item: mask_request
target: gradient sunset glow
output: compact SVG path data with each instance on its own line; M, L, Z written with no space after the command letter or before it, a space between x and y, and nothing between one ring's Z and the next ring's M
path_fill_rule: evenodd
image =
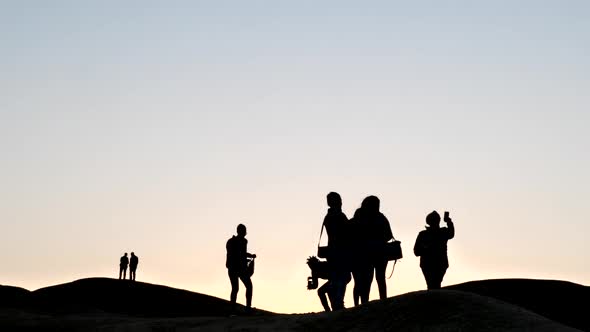
M325 195L332 190L341 193L344 211L349 218L365 196L378 195L395 237L402 241L404 254L387 286L390 296L426 288L412 247L428 212L450 210L457 236L449 243L450 266L442 286L473 280L496 278L560 279L590 285L588 202L590 198L590 112L590 4L586 1L412 1L321 1L168 1L160 3L140 1L8 1L0 3L0 165L1 284L33 289L88 277L117 277L119 256L132 250L140 257L137 279L229 299L230 286L225 267L225 243L240 222L248 226L249 251L257 254L253 306L275 312L296 313L322 310L315 292L306 291L307 257L314 254L326 206ZM344 304L352 306L351 283ZM244 303L243 286L237 300ZM378 297L373 283L371 300Z

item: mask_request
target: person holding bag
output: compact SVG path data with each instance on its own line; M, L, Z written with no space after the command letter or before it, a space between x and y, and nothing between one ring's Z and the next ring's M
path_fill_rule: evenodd
M390 223L383 213L380 212L380 201L378 197L374 196L368 196L363 201L358 216L357 227L358 229L356 242L358 243L358 250L360 255L356 273L360 282L358 293L361 303L367 303L369 299L370 289L374 275L379 289L380 299L387 299L386 268L389 260L385 253L385 249L389 241L393 239Z

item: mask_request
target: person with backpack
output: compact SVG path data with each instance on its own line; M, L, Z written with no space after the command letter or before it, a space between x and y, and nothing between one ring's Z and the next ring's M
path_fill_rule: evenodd
M251 309L253 288L251 278L252 266L249 269L248 258L256 259L256 255L247 252L247 240L245 237L247 233L246 226L240 223L237 227L237 235L232 236L226 243L226 249L227 253L226 260L226 266L232 289L230 297L231 302L235 304L237 299L237 295L239 288L239 282L240 279L246 288L246 297L247 307Z
M455 236L455 229L452 220L446 211L444 220L448 227L440 227L441 216L435 211L427 215L426 220L427 225L425 230L421 231L418 235L415 243L414 250L415 255L420 257L420 266L426 281L428 290L440 289L443 278L449 265L447 251L447 242Z
M135 252L131 252L131 256L129 265L130 271L130 280L135 281L136 277L136 272L138 264L138 257L133 253Z
M128 254L126 253L123 254L125 255L121 257L119 267L120 267L119 272L119 279L126 279L126 274L127 268L129 264Z

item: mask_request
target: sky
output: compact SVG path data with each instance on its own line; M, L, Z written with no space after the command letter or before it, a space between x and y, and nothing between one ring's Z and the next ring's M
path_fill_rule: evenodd
M34 289L89 277L117 277L119 256L132 250L140 257L137 279L229 299L230 285L225 266L225 243L240 222L248 226L249 251L257 254L253 306L288 314L322 310L315 292L306 290L306 258L316 253L321 224L327 208L324 196L332 190L341 193L344 211L350 218L364 197L376 194L404 253L387 285L389 297L427 288L412 249L427 213L449 211L456 227L456 237L448 243L450 266L442 285L492 278L560 279L590 286L590 225L586 208L590 198L590 111L590 3L584 1L112 1L0 1L0 284ZM351 283L344 304L352 306ZM237 300L245 303L243 286ZM373 283L371 299L379 297Z

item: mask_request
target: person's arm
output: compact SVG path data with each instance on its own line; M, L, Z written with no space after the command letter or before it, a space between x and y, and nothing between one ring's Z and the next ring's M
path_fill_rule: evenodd
M385 242L389 242L392 238L393 240L393 236L390 224L387 218L382 214L384 225L384 238Z
M454 238L455 232L454 224L450 218L447 222L447 238L450 239Z
M423 248L422 237L422 232L420 232L417 237L416 240L413 250L415 255L416 256L418 257L422 255Z
M254 254L248 253L247 248L247 241L245 238L244 241L245 239L244 244L244 251L246 255L246 257L251 258L256 258L256 255Z

